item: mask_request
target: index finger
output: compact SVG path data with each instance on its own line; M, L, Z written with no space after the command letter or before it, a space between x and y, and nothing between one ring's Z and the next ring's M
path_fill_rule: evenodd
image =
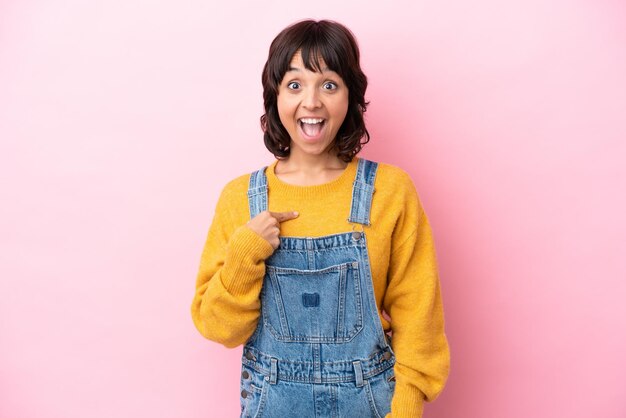
M283 222L294 218L298 216L298 212L293 211L285 212L275 212L269 211L270 215L279 221L279 222Z

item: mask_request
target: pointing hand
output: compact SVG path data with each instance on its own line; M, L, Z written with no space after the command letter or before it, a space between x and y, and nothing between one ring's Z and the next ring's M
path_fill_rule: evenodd
M298 216L298 212L273 212L265 210L261 212L246 223L247 226L268 241L276 251L280 243L279 234L280 236L280 223L296 218Z

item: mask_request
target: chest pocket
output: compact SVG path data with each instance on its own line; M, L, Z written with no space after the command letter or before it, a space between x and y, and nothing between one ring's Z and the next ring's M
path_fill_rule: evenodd
M349 262L315 270L304 270L266 265L266 273L262 293L262 313L264 325L279 342L342 343L350 341L363 327L363 314L361 290L359 275L358 262Z

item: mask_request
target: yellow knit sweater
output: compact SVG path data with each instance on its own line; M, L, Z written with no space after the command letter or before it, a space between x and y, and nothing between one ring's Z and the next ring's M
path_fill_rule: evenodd
M410 176L399 167L379 162L375 182L371 213L371 226L365 226L374 289L380 318L384 329L393 332L391 344L396 356L395 372L396 380L391 416L395 418L422 417L423 401L433 401L443 389L449 373L450 354L444 327L444 316L432 230ZM250 173L229 181L220 195L202 254L191 311L194 324L202 335L227 347L235 347L245 343L255 330L260 312L259 296L265 271L264 261L274 252L270 243L245 225L250 218L247 191ZM339 177L328 183L311 186L291 185L278 179L274 171L276 160L267 169L269 211L299 211L298 218L281 223L281 235L315 237L353 230L347 219L350 211L352 184L355 177L358 160L356 156ZM382 315L381 308L385 311L391 322Z

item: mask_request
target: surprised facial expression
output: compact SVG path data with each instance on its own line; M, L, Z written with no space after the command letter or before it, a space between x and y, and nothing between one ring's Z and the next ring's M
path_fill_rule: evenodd
M335 72L327 68L325 63L320 59L321 72L316 72L305 68L300 51L293 55L289 70L285 74L279 88L277 99L278 112L281 122L291 137L290 150L291 155L300 153L320 155L332 147L336 136L344 120L347 113L349 101L348 89L341 77Z

